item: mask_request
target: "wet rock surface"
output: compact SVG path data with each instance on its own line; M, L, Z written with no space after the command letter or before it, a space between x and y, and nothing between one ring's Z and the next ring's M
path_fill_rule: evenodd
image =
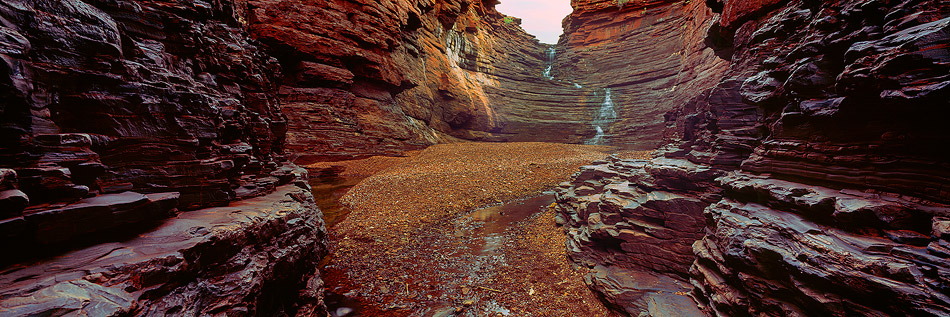
M96 245L40 261L9 266L0 271L0 315L84 314L98 316L118 315L211 314L244 315L283 313L308 315L312 313L322 314L322 283L315 263L326 253L324 222L307 188L286 184L270 194L242 201L231 206L202 209L184 213L159 224L153 229L127 240Z
M687 294L696 299L693 306L711 315L946 315L948 309L944 230L950 197L942 190L949 153L929 142L945 143L947 135L933 118L946 116L946 75L948 6L936 1L910 1L887 5L871 1L815 2L739 1L707 2L722 14L707 36L728 45L729 68L717 84L666 115L668 143L646 161L613 159L583 168L572 181L561 185L558 206L574 261L606 271L587 278L594 289L627 312L657 314L653 307L643 304L638 287L653 276L620 283L608 273L622 269L660 275L693 285ZM639 249L638 244L658 245L658 239L671 239L671 244ZM648 205L652 197L665 198Z

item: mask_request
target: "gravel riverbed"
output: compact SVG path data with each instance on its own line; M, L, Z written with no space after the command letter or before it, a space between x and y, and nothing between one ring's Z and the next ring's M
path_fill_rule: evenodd
M569 178L579 167L609 156L610 148L598 146L539 143L457 143L436 145L403 158L373 158L356 161L316 164L311 169L335 167L341 175L371 175L350 189L340 202L351 212L331 230L331 256L325 269L328 290L358 303L361 315L424 316L453 313L462 316L613 316L587 288L582 277L586 269L572 265L565 250L563 232L554 224L554 214L548 203L538 207L544 196L507 209L501 208L530 197L537 197ZM627 152L620 155L646 155L641 152ZM517 208L535 208L520 213Z

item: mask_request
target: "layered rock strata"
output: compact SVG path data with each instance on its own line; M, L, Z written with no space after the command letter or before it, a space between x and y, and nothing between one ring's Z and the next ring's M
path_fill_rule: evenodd
M280 65L246 33L249 12L244 1L111 1L84 0L14 1L0 2L0 246L6 251L0 261L4 267L0 315L91 314L250 314L290 309L293 299L311 297L309 309L321 311L319 279L311 280L313 293L298 295L325 251L321 216L306 189L283 185L305 182L306 172L288 162L283 153L287 125L279 106ZM232 204L232 209L201 209Z
M494 9L496 1L367 1L361 0L290 4L285 1L249 1L251 34L266 45L278 59L285 75L280 91L286 114L290 120L289 149L298 154L298 162L344 159L379 154L395 154L456 138L485 141L547 141L579 143L594 133L584 123L594 110L574 101L579 91L569 84L543 78L543 68L550 63L545 52L549 48L519 28L520 19L502 15Z
M558 223L563 225L568 237L567 246L573 261L593 269L585 278L588 285L603 296L606 302L630 315L696 315L701 313L693 299L687 295L693 287L688 283L689 269L695 258L690 244L704 236L704 222L703 211L712 198L703 196L704 183L714 171L685 161L660 159L661 165L639 160L626 161L611 157L609 161L600 161L585 167L571 181L560 185L557 197Z
M519 28L520 20L495 11L496 1L331 1L307 3L261 0L248 2L250 31L279 61L284 74L279 91L289 123L288 145L300 162L345 159L380 154L396 154L454 138L484 141L535 141L614 144L631 148L652 149L658 144L664 114L677 103L714 84L726 63L702 42L713 15L702 3L685 4L675 1L617 6L611 1L578 1L573 15L566 20L567 32L557 45L542 44ZM643 45L654 40L664 45Z
M584 0L572 1L573 13L564 20L564 33L558 43L551 75L556 79L584 88L582 96L591 97L576 100L589 103L588 108L596 109L601 108L608 92L616 114L615 119L603 124L604 143L635 149L653 150L661 143L664 126L664 114L706 89L715 85L729 64L706 41L706 34L716 16L702 1L642 1ZM600 113L594 112L587 117L594 120ZM596 126L588 121L587 127Z
M644 271L691 283L697 307L713 315L945 315L950 313L946 228L950 197L943 188L950 153L938 145L948 141L937 120L947 113L950 7L939 1L910 1L886 4L873 1L810 2L806 1L725 1L711 4L723 13L708 34L725 46L731 66L716 87L708 89L667 115L669 143L649 161L612 160L586 168L560 191L559 205L575 260L601 271ZM657 311L642 300L643 284L599 282L595 272L591 286L632 314ZM658 204L657 200L677 199L691 204ZM696 219L682 215L703 216L701 226L695 227Z
M64 314L98 316L129 315L268 315L280 312L291 315L326 314L322 304L322 282L316 264L326 253L325 228L321 213L316 208L305 182L300 185L283 185L270 194L242 201L229 207L217 207L187 212L165 222L154 229L126 241L107 243L73 251L48 260L11 266L0 271L0 314L13 316L58 315Z
M97 1L61 0L53 1L6 1L0 5L0 95L0 167L3 175L0 184L0 229L3 248L27 251L35 244L46 246L172 216L176 208L182 210L225 205L231 201L265 194L296 178L283 156L286 122L278 106L275 78L280 74L277 62L262 51L244 32L246 15L241 2L147 1ZM2 262L17 260L21 251L13 251Z

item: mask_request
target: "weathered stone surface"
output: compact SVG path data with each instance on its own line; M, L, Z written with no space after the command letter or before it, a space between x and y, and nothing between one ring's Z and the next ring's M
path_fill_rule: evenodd
M281 311L290 314L323 314L321 283L316 264L326 251L324 223L308 189L286 184L267 195L238 202L229 207L220 207L190 211L168 220L152 230L127 241L100 244L42 261L15 265L0 272L0 315L82 314L100 316L121 314L142 315L182 314L187 315L221 314L232 315L268 314ZM129 203L147 198L126 193L125 201ZM298 310L295 305L302 299L309 311ZM309 284L318 285L302 294L297 294Z
M85 1L81 0L15 1L0 3L0 17L4 21L0 38L0 93L3 101L0 110L0 166L18 171L18 189L29 195L32 204L72 202L90 195L132 190L143 193L176 191L181 193L181 207L190 209L224 204L236 198L233 189L242 183L241 177L266 176L280 163L286 122L278 107L275 79L280 73L276 63L242 32L246 15L242 4L229 1L209 3L186 1ZM251 148L241 154L228 151L227 145L241 143Z
M633 271L613 266L609 267L596 266L591 274L585 276L585 281L596 289L602 291L609 304L619 308L630 316L701 316L702 312L697 307L695 302L689 295L690 285L680 280L665 276L642 271Z
M6 168L0 168L0 190L7 190L15 188L16 182L17 182L17 178L15 170Z
M948 315L950 300L946 295L950 251L947 225L950 197L945 188L950 152L938 144L948 143L948 136L938 118L946 117L947 96L949 7L938 1L883 3L856 0L832 2L738 1L706 1L722 13L707 34L711 44L732 46L722 50L730 65L720 82L666 115L669 141L650 162L615 160L584 168L571 183L563 184L559 204L573 258L584 265L610 267L634 267L628 262L615 260L638 255L638 267L650 273L676 277L682 274L647 266L657 254L669 254L663 259L678 259L671 254L688 244L694 259L688 273L700 309L713 315L873 315ZM620 188L630 197L655 193L693 198L703 209L698 241L689 236L667 245L656 242L670 223L640 231L624 231L610 209ZM677 204L653 204L649 220L666 219L684 209ZM621 301L624 286L601 283L594 287L612 302ZM622 248L640 243L658 246L645 255L643 248ZM621 242L601 238L613 236L627 239Z
M535 132L543 122L515 110L523 102L548 97L528 92L521 83L535 81L545 85L540 76L544 46L521 29L516 20L508 20L494 9L495 3L488 1L326 1L311 3L260 0L248 2L253 11L249 22L251 34L266 46L279 61L286 78L280 90L284 112L290 119L288 148L299 155L296 161L306 163L318 160L334 160L381 154L397 154L455 138L482 140L511 140L531 130L537 139L545 134ZM543 131L553 131L553 126L548 124Z
M0 3L0 196L0 246L6 251L0 262L10 266L1 272L0 315L226 314L251 316L259 311L293 313L291 303L301 298L306 313L323 313L320 287L297 294L306 284L319 285L319 277L313 279L317 260L325 253L322 221L305 189L281 185L304 182L307 172L289 163L283 152L287 125L279 105L279 83L283 81L280 63L247 34L252 13L246 1L57 0L45 1L12 0ZM305 64L309 71L300 74L300 81L350 83L354 75L315 64ZM232 209L204 209L162 222L180 210L191 210L230 204ZM31 264L21 262L57 256Z
M564 22L565 32L558 43L551 75L556 79L582 86L585 98L572 102L585 101L595 109L604 102L603 89L608 88L618 117L607 125L605 142L612 145L649 150L655 149L662 141L664 114L708 88L716 85L729 63L717 55L716 49L706 44L706 32L713 23L714 13L701 1L643 1L583 0L571 2L575 10ZM586 116L591 119L596 116L596 112Z
M576 262L595 269L586 278L588 285L613 305L632 315L638 315L642 311L654 316L679 310L684 314L700 313L696 302L686 295L690 290L687 280L689 269L695 258L690 244L704 235L703 211L712 199L688 193L686 188L670 187L680 184L703 191L695 182L709 176L709 170L686 161L660 158L649 161L624 161L612 158L596 165L586 166L576 174L573 182L561 185L557 197L557 209L564 224L570 256ZM676 181L677 176L694 181Z
M455 138L486 141L530 141L606 143L632 148L652 149L661 138L662 115L674 105L715 84L727 64L703 43L706 28L712 23L713 13L699 2L684 5L678 1L664 1L647 5L615 6L613 0L581 1L574 4L578 9L568 19L566 34L557 45L542 44L519 28L520 19L497 13L494 1L330 1L315 3L290 3L285 1L261 0L250 2L249 32L277 58L285 75L279 93L289 120L288 146L299 162L342 159L380 154L395 154ZM655 41L663 45L631 45ZM611 103L616 109L604 108Z
M713 310L721 314L766 313L848 315L882 315L904 312L912 314L945 315L950 311L950 299L939 290L947 286L947 264L944 258L930 254L922 248L817 224L794 214L751 203L742 203L727 199L708 207L711 233L694 245L698 258L694 268L696 274L694 283L710 298ZM718 281L724 281L732 285L732 289L717 289Z
M4 219L22 216L22 212L29 204L29 197L21 191L14 189L0 191L0 219Z
M40 244L50 244L66 242L90 233L167 218L172 210L176 207L180 196L178 192L164 193L158 193L146 195L133 192L125 192L118 194L106 194L82 200L76 203L59 208L27 211L24 215L26 222L36 229L35 236L31 237L27 235L24 239L31 239Z
M776 5L782 3L782 0L715 0L713 6L721 10L720 22L719 23L727 32L732 31L741 26L742 23L749 19L753 19L761 15Z

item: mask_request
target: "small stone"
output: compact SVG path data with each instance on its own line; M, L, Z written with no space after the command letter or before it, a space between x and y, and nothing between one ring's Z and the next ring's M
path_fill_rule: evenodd
M918 246L926 246L930 241L930 237L913 231L905 230L887 230L884 235L891 240L898 243L908 244Z
M339 307L341 308L337 308L335 312L335 315L339 317L347 316L353 312L353 309L348 307Z
M436 309L434 312L431 316L434 317L449 317L455 315L457 308L449 307L444 307L446 308Z
M555 222L558 226L562 226L566 224L566 221L563 215L559 214L556 214L555 217Z
M950 249L934 241L935 242L932 242L927 245L927 249L930 253L940 257L946 258L950 258Z
M932 224L932 234L935 238L944 239L950 239L950 218L934 217Z
M0 191L0 219L3 219L22 216L22 211L29 205L29 199L27 195L19 190L14 189L10 190Z
M16 172L12 169L0 168L0 190L13 189L16 183L17 177Z

